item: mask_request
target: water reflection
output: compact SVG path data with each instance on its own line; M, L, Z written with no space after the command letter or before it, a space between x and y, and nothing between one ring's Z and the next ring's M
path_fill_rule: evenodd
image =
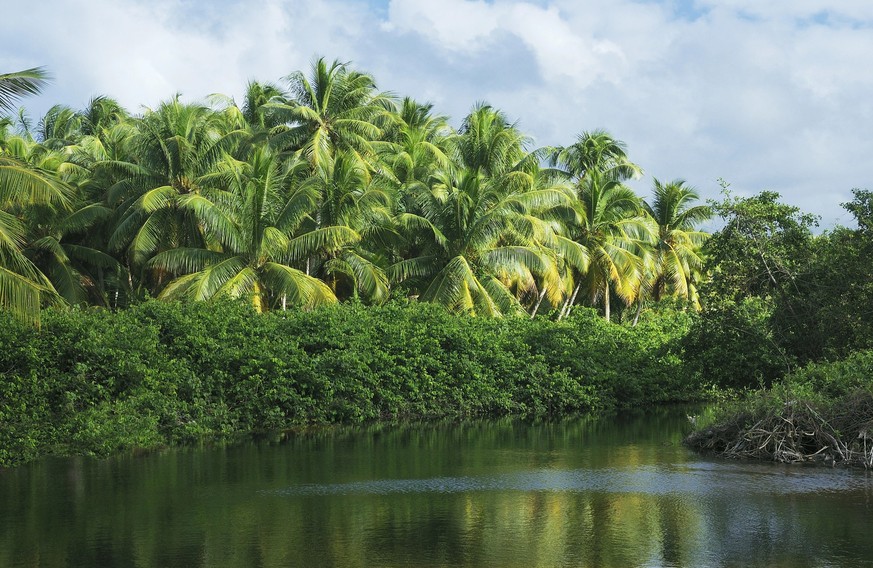
M467 477L441 477L422 479L385 479L333 484L304 484L269 492L278 495L290 496L367 494L384 495L395 493L461 493L491 491L532 491L639 493L654 495L674 493L686 494L688 498L695 496L718 495L724 492L741 492L747 495L759 493L769 495L815 492L823 493L865 489L869 483L866 478L849 471L808 470L790 469L777 470L766 466L720 464L716 469L712 463L700 462L685 465L641 466L628 470L610 468L598 470L567 470L545 469L493 476Z
M506 420L462 423L379 425L361 429L343 428L275 436L235 447L192 449L101 461L84 459L46 460L24 468L0 472L0 566L621 566L863 566L873 557L873 480L864 472L704 460L679 444L687 425L684 411L663 411L650 415L597 420L583 418L534 423Z

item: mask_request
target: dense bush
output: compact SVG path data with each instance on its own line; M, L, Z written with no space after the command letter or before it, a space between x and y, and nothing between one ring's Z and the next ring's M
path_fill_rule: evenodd
M686 336L681 339L687 371L703 381L718 387L741 389L768 386L791 370L796 360L776 341L770 324L772 308L765 299L749 296L738 301L722 301L709 306L695 319Z
M349 304L305 312L254 313L248 306L230 301L183 304L149 301L122 311L90 310L46 311L41 330L31 329L4 315L0 319L0 464L17 464L47 453L85 453L103 455L126 448L161 446L211 436L320 423L356 423L382 418L504 415L509 414L540 415L586 411L694 398L699 390L683 372L674 344L688 327L688 316L679 312L644 320L635 328L608 324L591 310L580 309L562 322L525 318L491 319L457 317L434 305L392 303L378 308Z
M873 350L855 352L845 359L834 363L812 363L786 376L770 389L751 392L741 400L726 403L702 420L698 429L689 436L687 443L695 448L732 457L748 457L787 462L821 461L830 464L861 465L870 469L873 464Z

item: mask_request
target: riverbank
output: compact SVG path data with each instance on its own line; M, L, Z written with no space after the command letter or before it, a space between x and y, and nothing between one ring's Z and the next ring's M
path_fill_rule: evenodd
M695 450L731 458L748 458L786 463L812 463L873 468L873 351L862 351L838 362L812 364L786 377L771 389L751 392L741 401L728 404L716 411L712 418L688 436L685 443Z
M150 301L115 312L99 309L46 311L39 331L5 316L0 319L0 374L0 466L13 466L47 455L106 455L135 448L149 449L250 432L280 430L310 424L354 424L383 419L520 415L529 416L563 415L701 399L703 387L683 372L678 343L690 324L690 316L679 311L647 320L633 328L609 323L583 307L561 322L522 318L488 319L456 316L439 307L422 303L369 306L346 304L315 310L256 314L247 305L231 301L185 304Z

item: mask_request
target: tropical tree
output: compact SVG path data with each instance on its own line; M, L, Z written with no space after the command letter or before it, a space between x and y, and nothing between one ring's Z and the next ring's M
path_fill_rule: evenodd
M394 102L390 96L376 91L375 81L370 75L350 69L347 63L335 61L329 65L323 57L314 62L310 77L301 72L295 72L286 78L289 85L291 98L287 103L274 103L266 106L278 111L276 116L284 119L289 126L286 130L275 135L271 142L273 147L285 151L299 152L310 164L313 170L326 169L338 150L349 152L365 163L371 163L375 156L372 143L381 136L381 130L377 124L390 111L394 111Z
M655 232L651 222L644 214L639 197L629 188L616 179L604 179L598 172L593 172L582 181L578 191L578 200L570 210L566 220L566 227L571 238L585 249L589 263L587 271L580 276L563 314L567 314L579 291L584 289L592 306L602 302L604 319L611 320L611 296L613 292L628 305L635 299L643 276L648 246Z
M299 182L300 173L309 167L305 162L285 163L278 155L262 145L244 163L226 154L215 172L209 175L207 180L210 186L223 188L214 190L210 199L198 194L188 194L183 199L184 208L195 212L205 228L210 247L178 247L158 253L148 264L162 271L179 276L165 287L159 297L205 300L221 295L248 298L259 312L278 306L284 309L288 304L305 307L337 301L329 286L294 266L321 252L336 251L359 240L360 236L348 227L338 226L299 230L316 210L318 194L313 189Z
M39 67L16 72L0 74L0 111L11 111L14 107L14 103L22 97L27 95L38 94L48 81L49 77L43 68Z
M282 125L282 119L280 113L270 105L286 103L285 94L277 84L251 81L247 85L243 105L241 109L242 115L245 120L251 127L263 132L267 132Z
M558 167L570 177L574 183L578 184L590 173L597 172L607 179L624 180L640 177L642 170L628 159L626 143L616 139L610 134L604 130L599 129L581 133L574 144L566 147L558 147L553 149L550 155L551 164Z
M486 105L477 105L449 145L460 167L448 167L433 174L429 187L416 196L417 210L399 214L398 223L408 237L409 257L392 265L389 273L396 282L404 282L420 291L420 299L442 304L451 309L481 315L499 315L521 311L516 292L530 289L538 276L553 281L558 279L557 265L543 243L551 234L548 225L539 222L532 212L564 202L568 196L558 188L537 186L537 161L524 151L525 138L501 113Z
M415 211L415 205L408 201L421 191L425 191L430 177L436 170L450 168L451 159L448 154L448 141L454 133L449 126L446 117L432 114L432 105L419 103L408 97L401 102L397 115L384 128L384 139L373 143L380 158L380 170L397 183L401 200L398 204L402 210Z
M554 149L550 157L552 164L558 166L574 184L576 199L572 205L561 209L556 215L563 220L567 235L584 249L587 269L572 271L568 283L575 282L572 294L568 297L558 318L566 316L583 288L587 291L586 295L592 306L602 301L604 318L611 319L611 295L614 293L628 304L633 300L639 288L645 262L646 244L652 237L653 227L644 215L640 198L622 182L641 173L640 168L628 159L625 144L602 130L582 133L571 147Z
M711 211L708 206L695 204L699 201L699 196L694 188L686 185L685 180L677 179L663 185L657 178L653 180L653 200L651 204L644 200L643 207L656 223L658 228L657 240L653 248L653 270L650 281L651 297L657 302L666 294L676 295L689 302L699 310L699 302L694 282L695 276L700 274L703 264L701 248L708 235L696 227L711 217Z
M117 220L108 244L112 251L126 251L126 263L133 272L142 270L148 260L159 252L179 247L208 248L208 233L196 210L189 206L193 197L199 196L208 199L211 189L209 181L216 165L226 152L231 151L250 134L237 127L234 114L229 121L225 115L200 104L182 104L177 97L135 121L136 134L130 144L132 155L129 161L113 161L102 165L119 180L106 190L106 203L115 210ZM154 285L158 288L165 283L163 275L158 271Z
M344 295L360 294L366 299L379 302L388 298L388 283L384 268L385 261L378 252L391 240L395 196L394 185L386 177L374 174L351 152L339 151L320 170L310 175L302 184L317 196L317 204L311 218L302 225L306 231L334 227L346 227L361 235L361 240L350 246L332 250L325 256L307 257L307 273L318 275L327 282L335 292Z
M41 305L45 302L59 302L60 298L49 280L23 252L27 239L27 227L24 220L25 213L32 207L39 206L61 209L69 208L72 189L47 171L29 164L26 159L33 154L33 142L20 137L5 138L0 146L0 307L7 309L23 320L38 324ZM47 80L47 75L40 67L19 72L0 75L0 110L11 110L15 101L26 94L37 94Z

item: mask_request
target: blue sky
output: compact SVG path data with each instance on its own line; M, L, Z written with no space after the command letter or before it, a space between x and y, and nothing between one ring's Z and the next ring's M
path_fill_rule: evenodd
M315 56L340 59L374 75L382 89L430 102L457 125L476 101L484 100L505 111L540 145L570 144L581 131L603 128L628 144L631 157L643 167L647 176L633 185L641 195L647 195L652 179L684 178L706 197L719 197L718 177L730 181L732 191L745 196L766 189L780 192L786 202L822 216L823 227L852 222L839 204L850 199L852 187L873 188L870 131L873 120L873 67L866 63L873 51L873 3L868 0L762 2L758 0L440 0L323 0L264 0L253 2L190 0L44 0L5 6L0 26L0 70L11 71L43 64L54 76L54 84L39 97L27 99L25 105L37 117L55 102L82 108L93 95L110 95L135 112L180 92L189 101L217 92L239 97L248 79L278 82L293 71L306 69Z

